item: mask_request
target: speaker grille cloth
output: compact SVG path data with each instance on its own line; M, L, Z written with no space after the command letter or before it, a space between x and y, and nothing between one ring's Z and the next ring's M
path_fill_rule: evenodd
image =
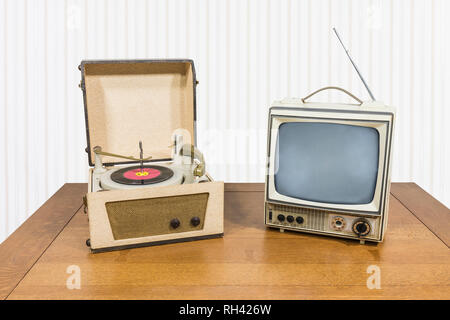
M109 202L105 204L114 239L118 240L121 239L136 238L157 235L199 230L203 229L209 193L194 194L155 198ZM177 218L180 222L180 226L175 229L170 226L170 220ZM200 224L194 227L190 222L193 217L200 217Z

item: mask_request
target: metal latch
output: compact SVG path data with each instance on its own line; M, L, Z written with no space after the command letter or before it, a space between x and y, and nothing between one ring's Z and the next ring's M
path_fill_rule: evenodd
M84 91L85 89L84 83L81 81L80 82L78 85L79 88Z

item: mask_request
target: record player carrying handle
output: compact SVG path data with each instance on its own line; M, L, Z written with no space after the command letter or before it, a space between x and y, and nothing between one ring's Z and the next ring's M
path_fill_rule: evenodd
M364 102L348 91L339 87L331 86L327 86L329 87L324 87L315 91L307 96L301 99L303 103L306 103L306 100L318 93L325 90L333 89L341 91L345 93L354 99L359 102L360 105Z

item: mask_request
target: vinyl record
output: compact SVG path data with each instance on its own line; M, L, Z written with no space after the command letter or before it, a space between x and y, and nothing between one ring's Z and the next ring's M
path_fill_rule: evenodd
M173 170L167 167L155 165L146 165L141 168L141 166L135 166L123 168L112 173L111 176L111 180L115 182L120 184L131 185L145 185L159 183L167 180L171 178L174 174Z

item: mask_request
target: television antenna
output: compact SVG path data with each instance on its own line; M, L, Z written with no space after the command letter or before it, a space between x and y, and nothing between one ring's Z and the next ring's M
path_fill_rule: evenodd
M376 100L362 75L359 70L357 66L351 57L348 50L345 46L338 33L336 29L336 28L333 27L333 30L337 37L339 41L346 53L349 59L357 73L359 77L363 83L369 94L373 102L374 101Z

